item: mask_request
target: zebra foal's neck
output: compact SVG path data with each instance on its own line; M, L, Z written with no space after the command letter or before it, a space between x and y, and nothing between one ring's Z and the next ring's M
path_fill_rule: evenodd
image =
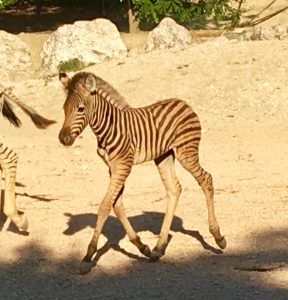
M96 135L98 139L106 142L112 139L113 137L122 127L121 123L123 123L123 112L126 111L129 106L123 104L123 102L116 99L109 93L105 90L101 88L98 88L93 96L92 107L90 105L90 125L92 129Z

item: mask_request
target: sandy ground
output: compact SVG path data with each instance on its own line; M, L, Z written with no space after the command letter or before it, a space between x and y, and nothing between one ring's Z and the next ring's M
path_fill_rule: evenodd
M171 97L178 97L190 103L201 119L203 131L200 153L202 165L213 175L215 187L215 203L217 219L229 245L222 253L217 247L208 229L206 204L202 192L192 177L177 164L177 173L183 189L171 230L171 239L164 257L157 263L149 263L128 240L118 220L111 213L100 241L100 249L96 259L96 265L88 275L78 275L78 264L84 255L96 221L98 206L108 186L108 170L96 154L97 142L88 128L69 150L59 144L57 137L63 121L62 107L65 94L56 78L39 88L39 80L33 79L15 83L14 92L44 115L57 120L57 124L45 131L36 130L22 113L23 127L19 130L1 120L1 139L19 153L16 193L19 210L27 213L30 223L29 232L20 232L2 215L0 226L0 293L1 299L275 299L288 298L288 128L288 68L287 61L288 41L222 42L212 41L201 44L197 43L182 51L163 51L107 62L87 69L108 80L123 95L132 106L140 106ZM127 182L124 198L127 214L141 237L152 248L156 242L166 205L165 192L154 163L135 166ZM19 35L33 46L34 66L38 67L37 52L41 42L38 34ZM132 47L141 44L141 37L126 36Z

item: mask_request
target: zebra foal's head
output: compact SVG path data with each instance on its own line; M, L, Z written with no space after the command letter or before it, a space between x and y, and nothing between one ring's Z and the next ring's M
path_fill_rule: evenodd
M88 105L90 96L96 93L96 77L91 73L79 72L70 79L66 73L59 73L59 79L62 83L66 89L67 95L64 105L64 111L65 117L63 125L61 130L59 134L59 139L62 144L66 146L71 146L79 134L84 130L88 123L88 111L89 107Z

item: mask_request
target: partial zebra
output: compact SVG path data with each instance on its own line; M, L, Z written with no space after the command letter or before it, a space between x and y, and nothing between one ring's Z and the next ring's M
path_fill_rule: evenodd
M28 221L25 215L20 215L17 210L15 195L15 185L16 171L18 158L17 154L2 143L0 143L0 169L1 173L0 184L0 190L1 192L2 176L2 172L4 173L5 183L5 191L3 203L0 207L3 206L3 210L4 214L12 220L12 221L19 229L26 230L28 229ZM40 115L33 109L19 100L10 90L5 88L0 84L0 111L4 117L8 119L14 126L19 127L21 126L21 122L13 110L11 103L14 103L20 107L31 119L37 128L43 129L56 122L55 121L46 119Z
M65 120L59 135L60 142L66 146L71 146L75 140L88 124L92 129L98 141L98 147L97 152L109 168L110 176L110 183L106 194L99 207L97 222L93 236L81 265L80 273L90 272L92 256L96 253L98 240L105 222L112 208L122 224L131 242L137 246L141 253L153 260L155 260L164 255L168 240L168 234L181 190L181 186L176 176L174 168L174 162L175 156L183 167L192 174L204 192L207 201L209 228L218 246L223 249L226 247L226 240L221 234L215 217L213 199L214 192L211 175L202 168L199 163L198 150L201 134L201 127L198 117L191 107L183 101L178 99L172 99L164 100L143 108L132 108L124 100L107 82L91 73L79 72L71 79L64 73L59 73L59 78L66 89L67 95L64 105ZM166 189L168 201L167 209L156 247L151 252L147 245L143 244L131 225L125 214L122 199L125 181L131 171L132 165L154 160Z

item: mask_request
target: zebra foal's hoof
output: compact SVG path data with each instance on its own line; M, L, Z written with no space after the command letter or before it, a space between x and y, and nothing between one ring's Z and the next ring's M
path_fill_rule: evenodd
M18 220L13 220L14 224L16 225L18 229L23 231L27 231L27 230L29 226L28 218L23 214L24 215L20 215Z
M149 258L150 258L151 254L151 251L148 245L146 245L145 248L140 250L142 254Z
M84 275L90 272L92 268L92 262L87 262L83 261L80 263L79 270L80 275Z
M225 237L224 237L219 241L220 240L217 241L216 239L216 243L221 249L225 249L227 245L227 243Z
M150 262L157 262L164 254L157 251L158 250L153 249L151 253L149 258Z

